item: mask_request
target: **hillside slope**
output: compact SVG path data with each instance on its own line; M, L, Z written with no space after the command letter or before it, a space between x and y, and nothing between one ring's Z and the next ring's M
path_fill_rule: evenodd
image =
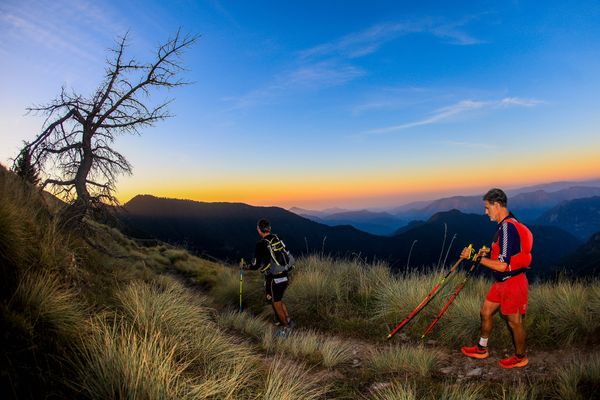
M286 337L273 336L277 328L270 323L271 308L263 300L260 274L244 274L243 313L233 311L239 309L239 275L237 267L208 261L167 245L144 247L114 229L89 220L76 231L61 224L55 207L49 207L40 193L0 167L0 258L2 290L0 300L1 353L0 394L4 398L41 398L284 399L294 400L345 399L529 398L589 396L600 383L597 335L599 327L597 286L568 281L532 286L528 328L532 365L518 371L498 371L496 361L511 340L504 330L497 330L492 338L493 358L478 365L457 355L454 349L478 335L478 307L489 283L481 278L472 279L429 338L434 341L419 345L418 335L446 299L440 295L409 327L387 344L381 339L424 295L439 277L435 274L392 275L385 263L366 264L358 259L348 260L314 256L300 257L285 299L298 327ZM450 280L448 290L461 280L461 273ZM559 308L563 318L555 318L551 312Z

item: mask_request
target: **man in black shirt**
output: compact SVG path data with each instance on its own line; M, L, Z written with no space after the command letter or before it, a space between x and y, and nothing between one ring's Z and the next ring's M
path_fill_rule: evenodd
M245 265L243 268L247 270L258 270L264 274L266 299L271 302L274 311L280 324L286 329L291 321L285 303L282 301L283 295L288 285L289 279L287 271L278 272L275 267L277 263L274 259L270 247L271 244L281 242L277 236L271 233L271 227L269 221L265 219L260 219L257 224L257 232L261 238L257 243L255 249L255 257L254 262L250 265Z

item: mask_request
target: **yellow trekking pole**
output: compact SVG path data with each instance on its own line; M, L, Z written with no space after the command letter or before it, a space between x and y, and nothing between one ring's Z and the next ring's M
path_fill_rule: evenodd
M242 258L240 262L240 269L239 298L239 312L243 312L243 299L242 295L243 283L243 273L244 269L243 268L245 265L245 260Z

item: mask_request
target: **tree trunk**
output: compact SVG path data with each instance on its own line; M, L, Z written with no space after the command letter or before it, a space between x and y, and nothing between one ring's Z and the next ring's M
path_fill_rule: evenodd
M74 208L82 214L81 217L85 215L90 206L91 197L87 187L87 179L93 163L93 153L91 143L93 132L89 126L85 126L83 131L82 146L81 150L82 156L74 181L75 181L75 187L77 195L77 200L74 205Z

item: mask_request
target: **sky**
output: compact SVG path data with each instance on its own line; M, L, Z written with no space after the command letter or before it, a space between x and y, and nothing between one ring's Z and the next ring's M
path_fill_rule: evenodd
M0 0L0 164L9 165L25 140L32 140L42 127L44 116L27 114L26 108L51 102L63 87L89 97L102 81L108 52L118 38L128 33L127 54L141 61L151 61L156 48L179 30L201 37L182 57L187 70L180 76L193 84L171 90L152 91L150 101L173 100L169 108L174 117L144 129L141 135L119 136L113 146L133 164L133 175L119 177L116 194L122 203L139 193L186 199L321 209L330 207L383 209L422 199L482 193L492 187L510 188L546 182L600 178L600 2L591 1L481 1L477 2L443 1L172 1Z

